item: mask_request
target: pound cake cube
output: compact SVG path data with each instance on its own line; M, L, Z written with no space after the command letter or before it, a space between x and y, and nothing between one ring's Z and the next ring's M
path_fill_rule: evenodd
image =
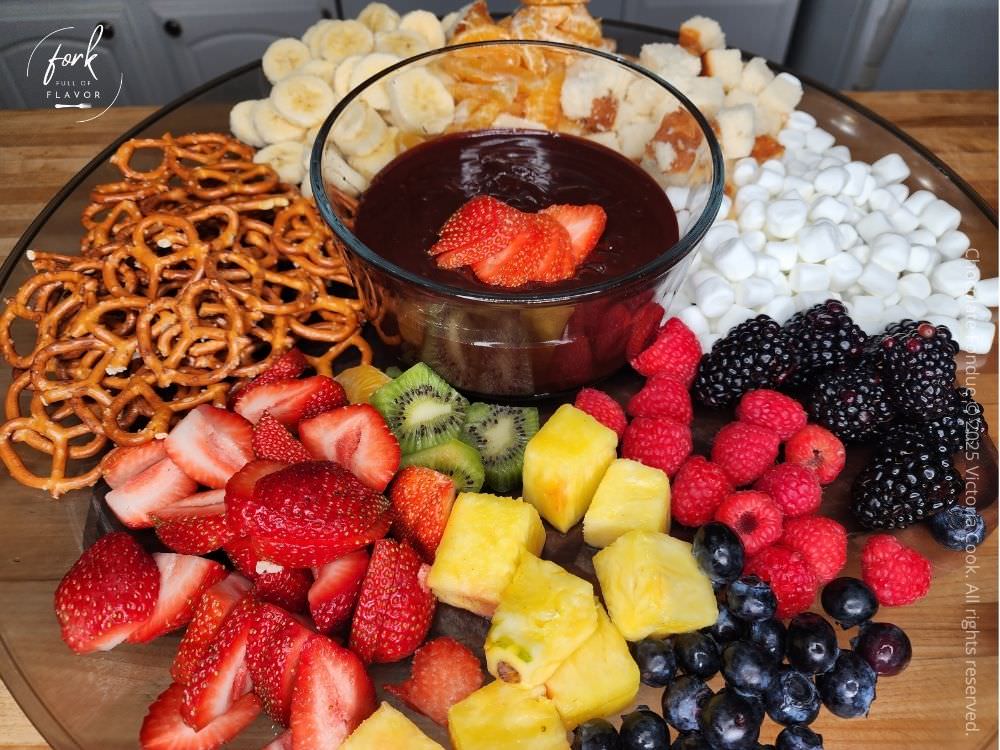
M599 485L592 502L584 518L584 539L587 544L600 548L607 547L628 531L638 529L663 533L669 531L670 509L670 490L668 476L661 470L630 459L616 459L607 470Z
M361 724L354 731L340 746L340 750L423 750L443 750L442 746L428 737L407 717L388 703L383 702L379 708Z
M780 73L758 94L758 107L771 109L784 115L788 115L799 103L803 95L802 85L798 78L788 73Z
M727 92L739 86L743 71L743 64L740 49L712 49L704 53L703 60L703 74L720 80L724 88Z
M448 731L455 750L497 750L504 748L523 750L570 750L565 728L553 702L546 697L542 687L531 689L498 680L478 690L450 708L448 716Z
M725 107L718 112L717 119L721 144L727 159L737 159L749 156L752 151L756 135L755 128L755 107L749 103L735 107Z
M739 87L751 93L758 94L776 77L770 69L765 59L761 57L754 57L744 65Z
M679 28L679 44L693 54L700 56L710 50L724 48L726 43L725 35L719 23L713 19L698 15L686 20Z

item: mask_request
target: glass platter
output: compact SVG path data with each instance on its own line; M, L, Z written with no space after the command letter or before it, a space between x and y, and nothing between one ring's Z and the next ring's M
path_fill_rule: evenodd
M52 747L62 750L116 750L136 747L139 726L150 702L169 682L168 668L179 638L171 635L146 646L120 646L111 652L81 657L73 655L60 641L51 601L56 585L81 552L109 523L101 509L100 492L78 491L54 502L41 492L24 488L4 473L0 481L0 675L19 704ZM107 159L120 142L129 138L211 130L228 131L228 112L233 103L267 94L268 85L258 63L244 66L205 85L152 115L120 138L75 176L56 196L28 228L0 270L0 298L7 299L32 271L24 255L28 248L74 253L81 235L79 218L91 187L114 177ZM988 205L961 179L923 147L879 117L841 95L804 79L805 95L800 108L810 113L858 158L870 161L892 151L900 153L911 169L910 189L928 188L963 213L962 228L992 266L987 275L996 274L997 218ZM838 721L825 712L815 727L836 747L878 745L888 747L907 740L880 734L878 718L863 723ZM544 555L593 580L593 571L579 532L562 535L550 530ZM451 634L481 652L487 621L441 606L434 632ZM996 447L986 439L974 491L992 529L996 524ZM643 43L675 39L673 32L606 20L606 35L618 39L621 52L636 53ZM826 491L824 513L846 517L846 497L851 481L867 457L855 450L846 472ZM939 552L923 529L912 529L901 536L935 559L935 566L960 567L962 556ZM230 746L259 749L274 735L273 728L262 719ZM704 414L697 419L696 450L704 451L715 431L729 416ZM398 682L408 676L408 662L373 670L377 683ZM623 395L636 388L638 381L621 373L608 386ZM962 354L958 370L982 369L988 358ZM436 740L446 742L445 731L409 712ZM638 701L659 706L659 691L644 689ZM905 681L884 691L905 704ZM12 373L5 365L0 370L0 387L5 393ZM875 704L875 718L888 713L886 701ZM893 717L918 719L898 706ZM963 594L956 591L954 606L960 608ZM379 364L392 364L384 351Z

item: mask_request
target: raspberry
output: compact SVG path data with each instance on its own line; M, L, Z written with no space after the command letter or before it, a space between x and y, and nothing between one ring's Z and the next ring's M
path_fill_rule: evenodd
M740 421L768 428L777 433L783 442L807 425L807 414L801 404L793 398L773 390L759 389L745 393L737 406L736 415Z
M620 439L624 433L627 425L627 419L619 403L605 392L591 388L583 388L578 394L574 403L575 407L585 412L602 424L615 431Z
M718 507L732 491L731 483L723 470L702 456L693 455L679 469L672 483L670 506L672 516L677 522L690 527L699 527L713 520Z
M775 616L779 619L785 619L805 611L811 606L819 589L819 582L807 563L798 552L781 545L773 545L762 550L750 559L743 574L753 574L770 583L772 589L778 601L778 606Z
M626 407L628 414L634 417L660 417L690 425L693 419L693 414L691 398L686 385L673 377L665 376L656 376L648 379L643 388L631 398Z
M924 597L929 589L932 575L930 562L914 550L905 546L889 534L878 534L869 538L862 551L861 558L862 579L874 592L880 604L887 606L900 606L910 604Z
M737 421L727 424L717 434L712 446L711 459L724 470L736 486L749 484L762 475L776 461L780 442L778 435L770 429Z
M635 358L653 342L659 329L659 325L665 312L662 306L655 302L648 302L635 313L631 326L631 330L626 346L626 356L630 361Z
M814 513L819 509L822 498L822 489L816 474L810 469L798 464L790 463L783 463L769 468L754 485L754 489L767 493L782 510L786 517L794 517Z
M671 375L689 387L694 379L702 354L700 345L694 333L678 318L670 318L659 331L654 341L637 356L630 358L630 363L637 372L648 377L655 375Z
M807 516L786 520L781 544L799 553L815 574L820 585L824 585L835 578L846 564L847 550L847 534L845 528L835 520L821 516Z
M783 517L780 509L769 496L761 492L749 490L728 494L716 511L715 520L723 523L731 528L741 539L747 555L752 555L777 541L781 538Z
M796 433L785 443L785 461L802 465L815 471L821 484L829 484L838 476L844 467L846 459L844 444L830 431L818 425L808 425Z
M626 428L622 443L622 457L635 460L652 467L659 468L672 478L692 450L692 436L688 426L666 419L641 417L633 420Z

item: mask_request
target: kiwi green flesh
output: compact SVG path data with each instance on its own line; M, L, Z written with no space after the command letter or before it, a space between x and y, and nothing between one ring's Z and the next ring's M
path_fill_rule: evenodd
M437 445L457 436L464 421L468 401L424 363L418 363L378 390L371 398L371 403L383 416L399 442L403 454L417 452Z
M483 462L478 452L471 446L457 439L451 439L437 445L403 456L401 462L401 466L415 465L430 468L450 476L454 482L458 492L477 492L482 488L485 477Z
M481 455L484 466L487 486L495 492L504 493L510 492L520 485L525 445L539 429L538 409L475 403L468 408L460 438L476 448Z

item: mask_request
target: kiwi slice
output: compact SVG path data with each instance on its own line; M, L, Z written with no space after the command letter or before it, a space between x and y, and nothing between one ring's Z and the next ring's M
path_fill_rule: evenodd
M370 402L383 416L398 440L403 454L417 452L439 444L457 436L461 428L469 402L424 363L418 363L382 387L371 397Z
M478 492L483 486L485 475L482 459L476 449L461 440L453 438L434 446L402 457L401 466L415 465L430 468L450 476L459 492Z
M536 408L474 403L466 411L466 419L459 438L475 447L481 455L484 467L487 486L497 493L508 493L520 485L525 445L539 429L539 416Z

